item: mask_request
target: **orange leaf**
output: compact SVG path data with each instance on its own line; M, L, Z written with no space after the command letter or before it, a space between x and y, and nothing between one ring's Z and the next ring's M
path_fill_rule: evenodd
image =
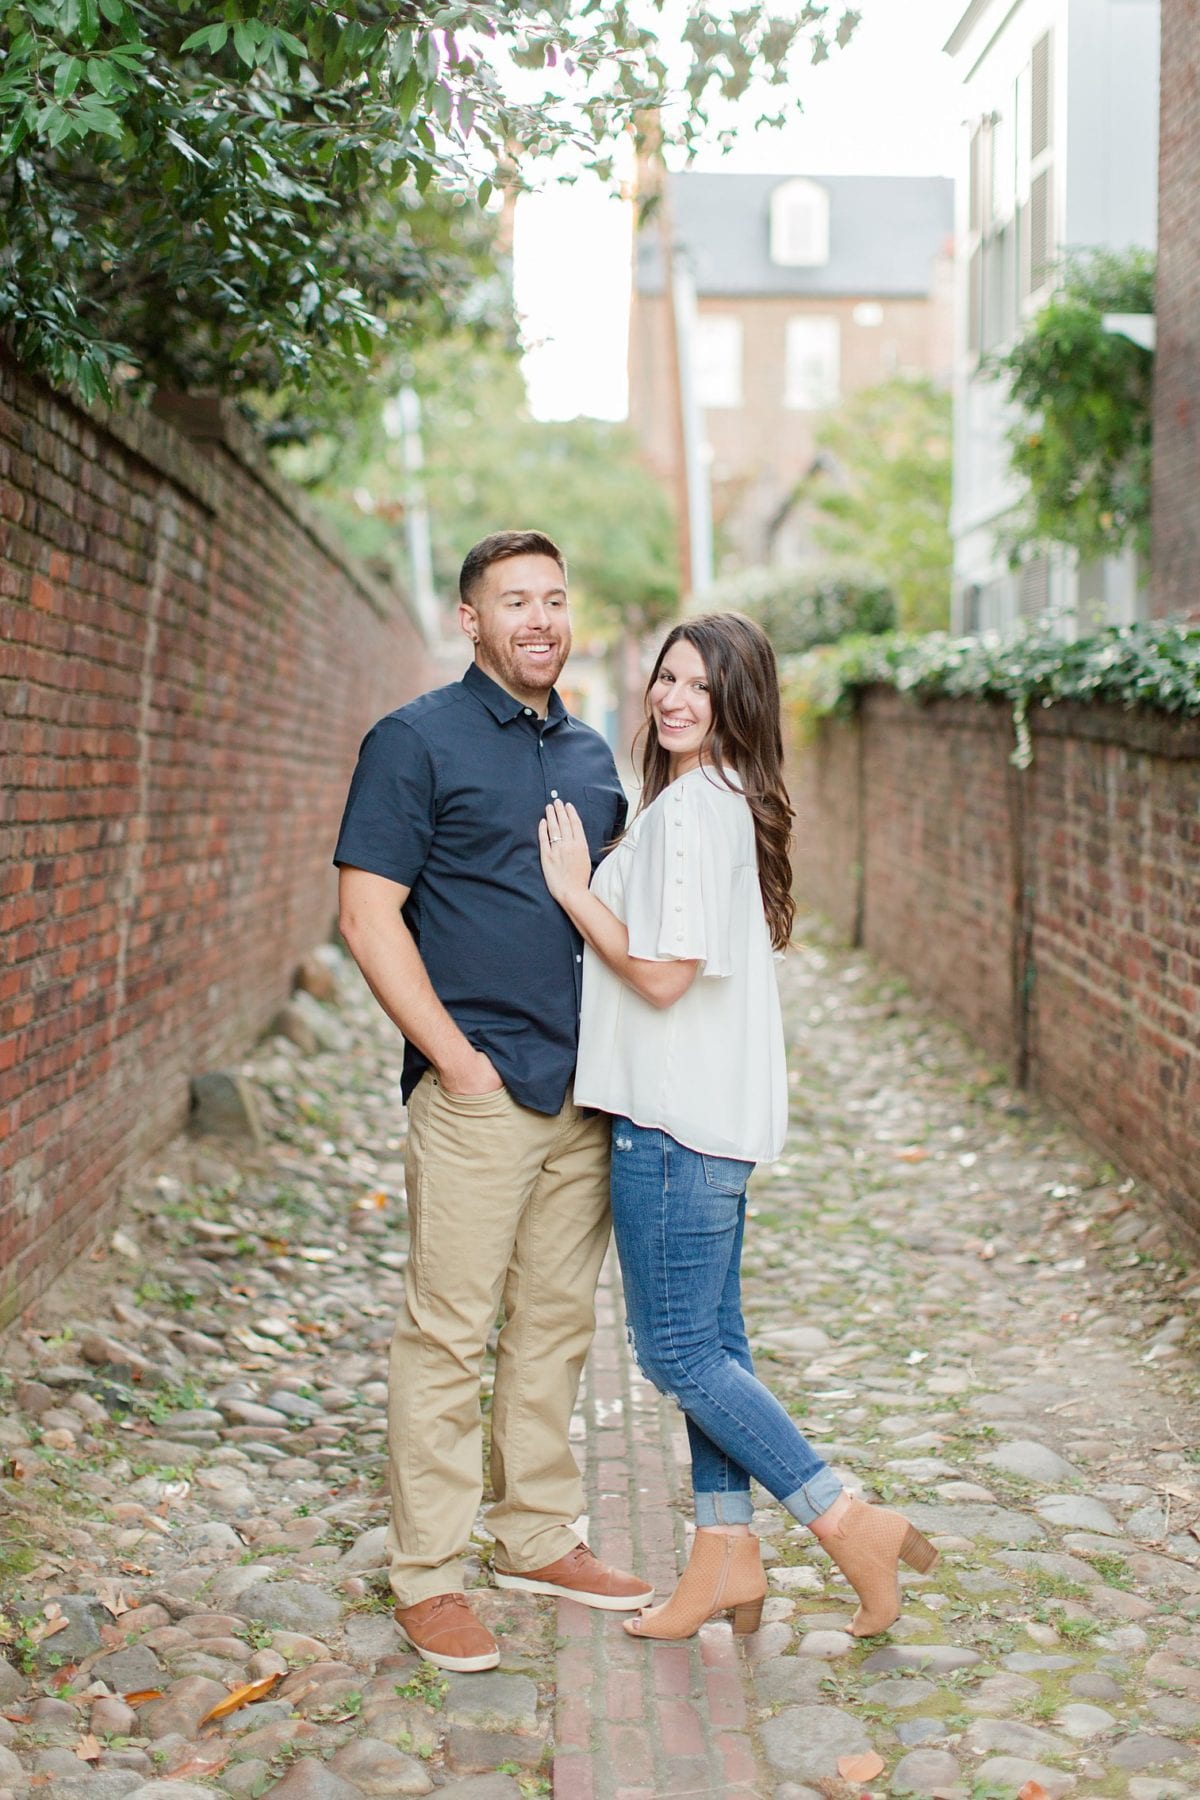
M199 1721L200 1725L222 1719L237 1710L264 1698L281 1679L280 1672L275 1672L254 1682L237 1688L224 1700L216 1705Z
M138 1690L123 1694L122 1698L126 1704L136 1707L163 1696L163 1690L155 1689Z
M82 1760L88 1762L97 1760L100 1756L102 1747L94 1734L88 1733L83 1736L74 1748L74 1754Z
M868 1781L883 1772L885 1765L883 1759L874 1752L841 1756L837 1763L838 1774L845 1780L851 1782Z
M1018 1800L1048 1800L1047 1790L1036 1779L1030 1778L1019 1791Z
M928 1153L925 1149L919 1146L908 1146L897 1149L893 1152L895 1159L908 1163L918 1163L927 1159Z

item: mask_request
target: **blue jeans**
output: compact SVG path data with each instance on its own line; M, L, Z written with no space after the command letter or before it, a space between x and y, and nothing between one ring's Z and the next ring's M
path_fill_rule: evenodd
M629 1329L638 1366L657 1389L674 1397L685 1414L691 1454L696 1525L748 1523L752 1517L750 1477L760 1482L804 1525L825 1512L842 1491L841 1482L807 1442L781 1404L755 1376L741 1311L740 1266L750 1163L700 1154L679 1144L665 1131L640 1127L625 1118L613 1118L611 1195L614 1232L621 1264Z

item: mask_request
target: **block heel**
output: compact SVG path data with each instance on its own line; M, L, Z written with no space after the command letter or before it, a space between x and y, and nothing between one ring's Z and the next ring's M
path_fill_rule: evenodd
M732 1628L735 1636L742 1636L752 1634L760 1628L764 1599L759 1599L743 1603L734 1607L732 1614Z
M899 1553L901 1561L914 1571L921 1573L929 1573L936 1565L939 1559L939 1551L914 1527L909 1525Z

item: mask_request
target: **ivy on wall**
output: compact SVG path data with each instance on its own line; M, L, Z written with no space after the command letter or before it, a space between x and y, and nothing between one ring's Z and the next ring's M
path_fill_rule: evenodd
M955 638L943 633L849 638L784 662L785 682L793 722L803 736L819 718L850 711L859 692L880 683L921 700L949 697L1002 698L1012 703L1017 737L1014 761L1024 767L1031 758L1027 718L1031 708L1066 701L1107 703L1188 717L1200 716L1200 626L1159 620L1109 628L1071 643L1037 625L1011 633Z

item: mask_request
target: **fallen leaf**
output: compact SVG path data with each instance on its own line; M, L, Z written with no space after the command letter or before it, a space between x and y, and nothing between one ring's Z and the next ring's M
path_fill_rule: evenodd
M222 1719L237 1710L264 1698L281 1679L281 1673L275 1672L256 1681L239 1687L232 1691L226 1699L217 1704L198 1721L201 1726L210 1722Z
M850 1782L868 1781L884 1771L885 1765L884 1760L874 1752L841 1756L837 1762L837 1770L842 1779Z
M98 1761L102 1747L94 1734L88 1733L83 1736L74 1748L74 1755L85 1762Z
M55 1634L69 1628L70 1620L64 1617L57 1617L48 1621L44 1628L36 1628L33 1634L40 1641Z
M1190 1534L1200 1540L1200 1526L1193 1525L1189 1527Z
M1188 1488L1167 1482L1156 1483L1158 1491L1189 1503L1200 1500L1200 1492L1193 1488Z
M162 1697L163 1690L155 1689L144 1689L126 1693L121 1696L125 1703L131 1706L136 1707Z
M356 1203L357 1208L364 1211L381 1210L385 1209L389 1202L389 1196L387 1192L381 1189L372 1191L361 1197Z
M1018 1800L1050 1800L1047 1791L1036 1779L1030 1778L1019 1791Z
M116 1618L132 1609L118 1585L109 1579L95 1583L94 1591L103 1606Z
M170 1767L169 1774L171 1780L181 1780L193 1776L203 1778L213 1776L226 1765L229 1759L227 1754L215 1759L194 1758L178 1766Z
M925 1149L919 1146L905 1146L897 1149L893 1152L895 1159L908 1163L918 1163L927 1159L928 1153Z

